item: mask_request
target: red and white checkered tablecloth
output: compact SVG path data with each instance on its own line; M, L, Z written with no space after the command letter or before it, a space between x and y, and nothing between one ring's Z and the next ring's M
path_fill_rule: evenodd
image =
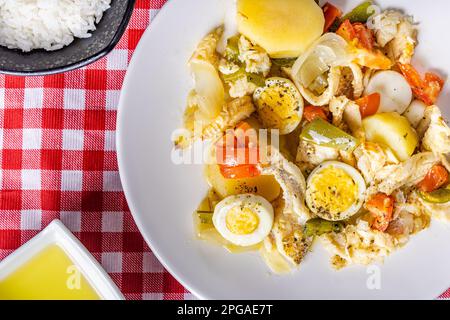
M115 50L106 57L86 68L54 76L40 77L25 77L0 76L0 261L44 228L54 219L58 218L74 233L103 266L124 294L127 299L188 299L193 298L162 266L144 242L133 220L120 184L115 145L116 116L120 91L129 61L142 34L166 0L138 0L129 27ZM441 297L450 298L450 290Z
M164 0L138 0L128 29L115 50L105 58L83 69L54 76L40 77L22 77L0 76L0 261L44 228L54 219L58 218L74 233L110 274L127 299L183 299L192 297L161 265L146 245L134 222L124 196L119 177L115 144L116 117L120 91L130 58L143 32L165 2Z

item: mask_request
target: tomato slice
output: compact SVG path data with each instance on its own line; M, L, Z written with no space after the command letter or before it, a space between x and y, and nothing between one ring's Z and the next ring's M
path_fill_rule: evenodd
M375 39L372 31L365 26L364 24L360 23L351 23L349 19L348 19L343 22L339 28L336 33L342 37L349 42L352 42L356 40L357 47L365 49L369 51L374 51Z
M381 100L381 95L378 93L373 93L373 94L366 96L355 101L358 105L360 108L360 110L362 118L368 117L374 115L378 112Z
M422 79L418 71L410 64L399 64L399 68L410 85L416 98L422 101L427 105L431 105L435 104L444 86L445 82L442 78L435 74L430 72L426 73L424 79Z
M353 26L357 38L360 45L364 48L370 51L374 50L375 40L374 36L372 31L365 26L364 24L360 23L354 23Z
M375 47L375 37L372 31L365 24L357 22L352 24L348 18L339 27L336 33L342 37L354 47L356 53L355 62L363 66L378 70L389 70L392 66L392 61L380 50Z
M309 122L311 122L318 118L320 118L326 121L328 121L328 118L327 113L324 108L319 107L311 106L306 106L304 109L304 113L303 115L305 119Z
M259 165L259 150L256 132L248 123L244 122L238 125L234 130L228 130L222 139L220 139L216 145L216 159L223 176L228 179L238 179L254 177L260 175ZM250 129L254 132L249 132Z
M242 179L255 177L260 176L260 172L257 166L255 165L247 165L231 166L227 166L221 165L220 167L220 171L223 177L227 179Z
M325 18L325 23L324 32L326 32L329 30L336 20L342 16L342 11L338 8L330 3L326 3L323 7L323 10Z
M349 42L352 42L357 36L356 32L352 24L348 18L347 20L346 20L342 23L336 32L339 35Z
M384 232L388 229L390 223L393 219L393 215L395 203L394 197L381 193L379 193L372 196L369 200L366 205L367 210L374 216L374 220L371 226L372 229Z
M430 171L424 179L417 186L419 190L429 193L437 190L448 183L449 178L449 174L445 167L441 165L435 165Z

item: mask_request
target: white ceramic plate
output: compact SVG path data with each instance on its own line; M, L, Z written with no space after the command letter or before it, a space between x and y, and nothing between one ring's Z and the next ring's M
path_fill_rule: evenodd
M332 299L336 298L377 299L432 299L437 297L450 286L450 227L434 222L432 228L414 237L407 247L390 256L381 268L381 290L368 290L367 281L372 271L364 267L354 267L338 272L333 271L329 264L329 256L318 244L303 263L300 270L289 276L277 276L270 273L258 254L233 255L220 248L195 240L191 215L208 190L202 175L202 166L176 166L171 161L171 133L181 125L181 118L187 95L193 85L186 63L199 41L212 29L222 23L224 16L224 0L171 0L163 9L143 37L135 53L125 81L121 98L118 119L117 143L121 177L130 207L139 228L148 243L163 264L185 287L202 299ZM424 66L450 72L450 46L445 35L450 29L448 14L450 10L450 2L446 0L423 1L419 0L385 0L378 3L384 8L404 8L420 22L420 44L415 63L420 69ZM331 1L347 10L359 4L361 0ZM450 99L448 89L439 103L446 108Z

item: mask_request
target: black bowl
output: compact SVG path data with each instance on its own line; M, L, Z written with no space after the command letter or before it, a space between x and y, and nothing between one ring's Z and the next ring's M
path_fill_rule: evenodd
M106 11L96 30L92 32L92 37L84 39L77 39L68 46L56 51L34 50L28 53L24 53L19 50L13 50L0 46L0 73L25 76L30 75L46 75L64 72L79 68L94 62L107 54L115 47L125 31L133 11L134 5L136 0L112 0L111 4L111 8Z

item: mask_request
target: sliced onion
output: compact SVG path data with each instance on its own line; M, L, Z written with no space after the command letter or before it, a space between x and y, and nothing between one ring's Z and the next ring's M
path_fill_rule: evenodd
M215 67L207 61L200 60L190 61L190 66L195 82L195 91L197 95L197 101L199 109L203 115L207 116L209 119L213 119L219 115L223 107L225 96L225 92L223 84Z
M293 75L299 79L302 85L307 85L301 80L305 79L309 79L319 72L318 75L323 74L320 71L324 69L324 64L329 67L338 66L344 66L349 64L352 60L348 44L343 38L336 34L332 33L327 33L320 38L301 56L296 61L292 69ZM313 70L312 66L316 66L317 70Z
M313 55L303 63L302 70L299 74L299 77L301 82L305 87L309 87L315 80L329 70L329 64L323 59L317 55Z
M327 33L320 38L301 56L296 61L292 68L292 78L304 97L313 105L326 105L338 89L340 78L340 72L336 69L339 67L349 66L353 58L350 52L348 43L341 37L334 33ZM319 77L323 77L326 72L333 70L328 76L328 87L322 95L318 96L313 93L310 87Z
M331 67L328 73L327 84L326 90L319 96L317 96L317 93L312 91L308 88L301 85L295 80L295 83L303 97L313 106L323 106L328 104L335 95L339 88L339 85L342 74L341 71L341 67Z
M225 14L224 21L224 32L218 44L216 49L219 53L223 55L225 51L228 39L238 34L237 17L237 0L225 0L224 3L225 8L224 9Z

